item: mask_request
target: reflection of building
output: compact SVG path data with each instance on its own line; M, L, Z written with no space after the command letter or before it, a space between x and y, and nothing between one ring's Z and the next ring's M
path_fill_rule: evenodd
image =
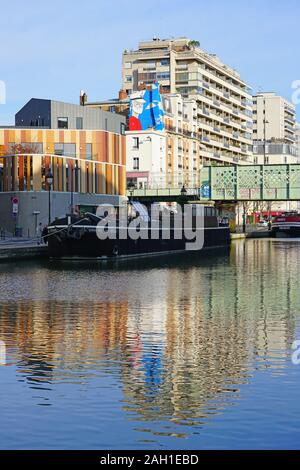
M199 133L202 146L201 156L211 161L225 163L241 163L252 160L252 99L246 84L235 70L222 63L216 55L207 53L197 45L186 38L181 38L166 40L156 38L151 41L141 42L137 50L123 52L123 64L122 68L123 88L128 95L156 81L160 82L162 93L179 93L184 97L196 100L197 129Z
M43 399L43 383L63 383L71 379L73 383L89 384L91 379L101 388L102 374L107 374L121 383L124 396L117 395L127 413L147 422L146 428L151 432L153 422L156 434L167 422L170 432L175 433L176 423L180 423L180 433L190 432L190 428L206 422L238 399L240 385L249 382L257 370L271 370L274 374L284 368L295 333L300 293L296 282L298 271L293 248L285 250L276 242L253 240L245 244L234 244L230 257L201 258L201 264L195 257L178 259L169 261L159 269L153 269L157 264L150 260L145 264L125 265L114 271L114 287L107 290L107 278L95 268L92 277L90 269L81 272L81 299L74 302L74 291L65 287L73 284L74 268L61 271L55 268L44 270L39 267L33 275L24 266L18 274L29 276L33 298L39 300L1 301L0 336L7 344L8 360L17 363L17 370L28 382L39 381L40 389L39 400ZM126 283L128 269L131 273L132 283ZM99 300L99 292L105 292L106 299ZM163 426L159 427L158 420L163 420Z
M3 166L1 202L0 214L1 218L0 226L12 232L17 224L22 229L24 234L34 235L37 221L34 215L38 213L38 222L46 223L48 219L48 196L45 178L50 170L53 175L53 185L51 189L52 217L65 215L71 208L71 193L76 193L74 204L95 204L105 202L118 203L119 197L125 194L126 174L125 170L126 160L126 151L125 136L122 135L125 127L125 118L121 116L99 110L83 110L83 107L44 100L31 100L16 116L16 124L25 123L30 127L17 127L8 129L0 128L0 153L3 157ZM18 214L12 215L11 195L19 197ZM40 119L34 119L39 112Z

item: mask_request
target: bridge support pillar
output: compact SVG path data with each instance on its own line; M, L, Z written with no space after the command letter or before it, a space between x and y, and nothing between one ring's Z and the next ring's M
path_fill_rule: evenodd
M234 201L230 202L228 202L216 201L215 206L217 208L219 215L221 218L226 217L229 219L229 223L231 232L236 232L237 225L240 225L243 219L239 220L241 214L240 213L240 208L238 203Z

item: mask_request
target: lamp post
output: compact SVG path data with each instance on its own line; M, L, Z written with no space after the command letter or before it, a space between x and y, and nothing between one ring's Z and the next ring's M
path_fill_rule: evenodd
M266 158L266 125L269 124L269 121L267 121L266 116L266 101L264 98L264 118L263 122L264 126L264 165L268 164L267 163Z
M48 204L49 208L48 217L48 222L50 226L51 220L51 188L53 183L53 179L54 179L50 169L49 169L47 174L46 177L46 182L48 186Z
M181 197L183 198L186 197L187 193L187 191L184 185L183 185L180 192L181 193Z
M132 181L128 183L127 187L129 191L130 196L129 201L130 202L132 202L133 198L134 191L135 187L134 183Z
M75 179L78 173L78 172L82 169L76 166L77 167L72 168L71 181L71 215L75 214L74 213L74 180L73 173L74 171L75 177Z

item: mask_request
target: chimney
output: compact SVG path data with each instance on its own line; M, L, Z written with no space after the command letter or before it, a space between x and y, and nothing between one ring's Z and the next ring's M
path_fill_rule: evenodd
M120 101L125 100L129 97L128 96L125 90L123 89L122 88L119 92L119 99Z
M85 105L87 101L87 96L84 90L81 90L80 93L80 104L81 106L85 106Z

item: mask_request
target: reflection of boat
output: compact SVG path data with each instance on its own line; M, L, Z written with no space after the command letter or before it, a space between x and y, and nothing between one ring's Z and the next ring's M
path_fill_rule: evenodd
M185 227L179 228L175 222L176 216L170 212L170 225L167 229L162 224L160 219L156 221L157 226L156 237L151 231L151 219L145 215L144 222L148 222L140 230L144 237L140 236L135 240L131 235L130 223L125 229L125 238L124 235L124 225L119 224L118 218L114 236L100 240L98 224L105 220L89 211L82 216L68 216L55 220L48 228L48 240L49 254L51 258L78 259L92 259L123 258L158 255L185 252L189 243L189 250L201 251L209 248L226 247L230 246L230 231L228 226L219 226L216 209L212 207L206 207L203 212L201 228L194 211L191 220L193 233L200 241L199 246L185 231ZM130 219L131 223L137 220L137 212ZM200 228L195 232L197 226Z
M300 213L296 212L286 212L279 216L275 217L275 218L272 224L272 235L279 238L283 236L296 237L300 237Z

